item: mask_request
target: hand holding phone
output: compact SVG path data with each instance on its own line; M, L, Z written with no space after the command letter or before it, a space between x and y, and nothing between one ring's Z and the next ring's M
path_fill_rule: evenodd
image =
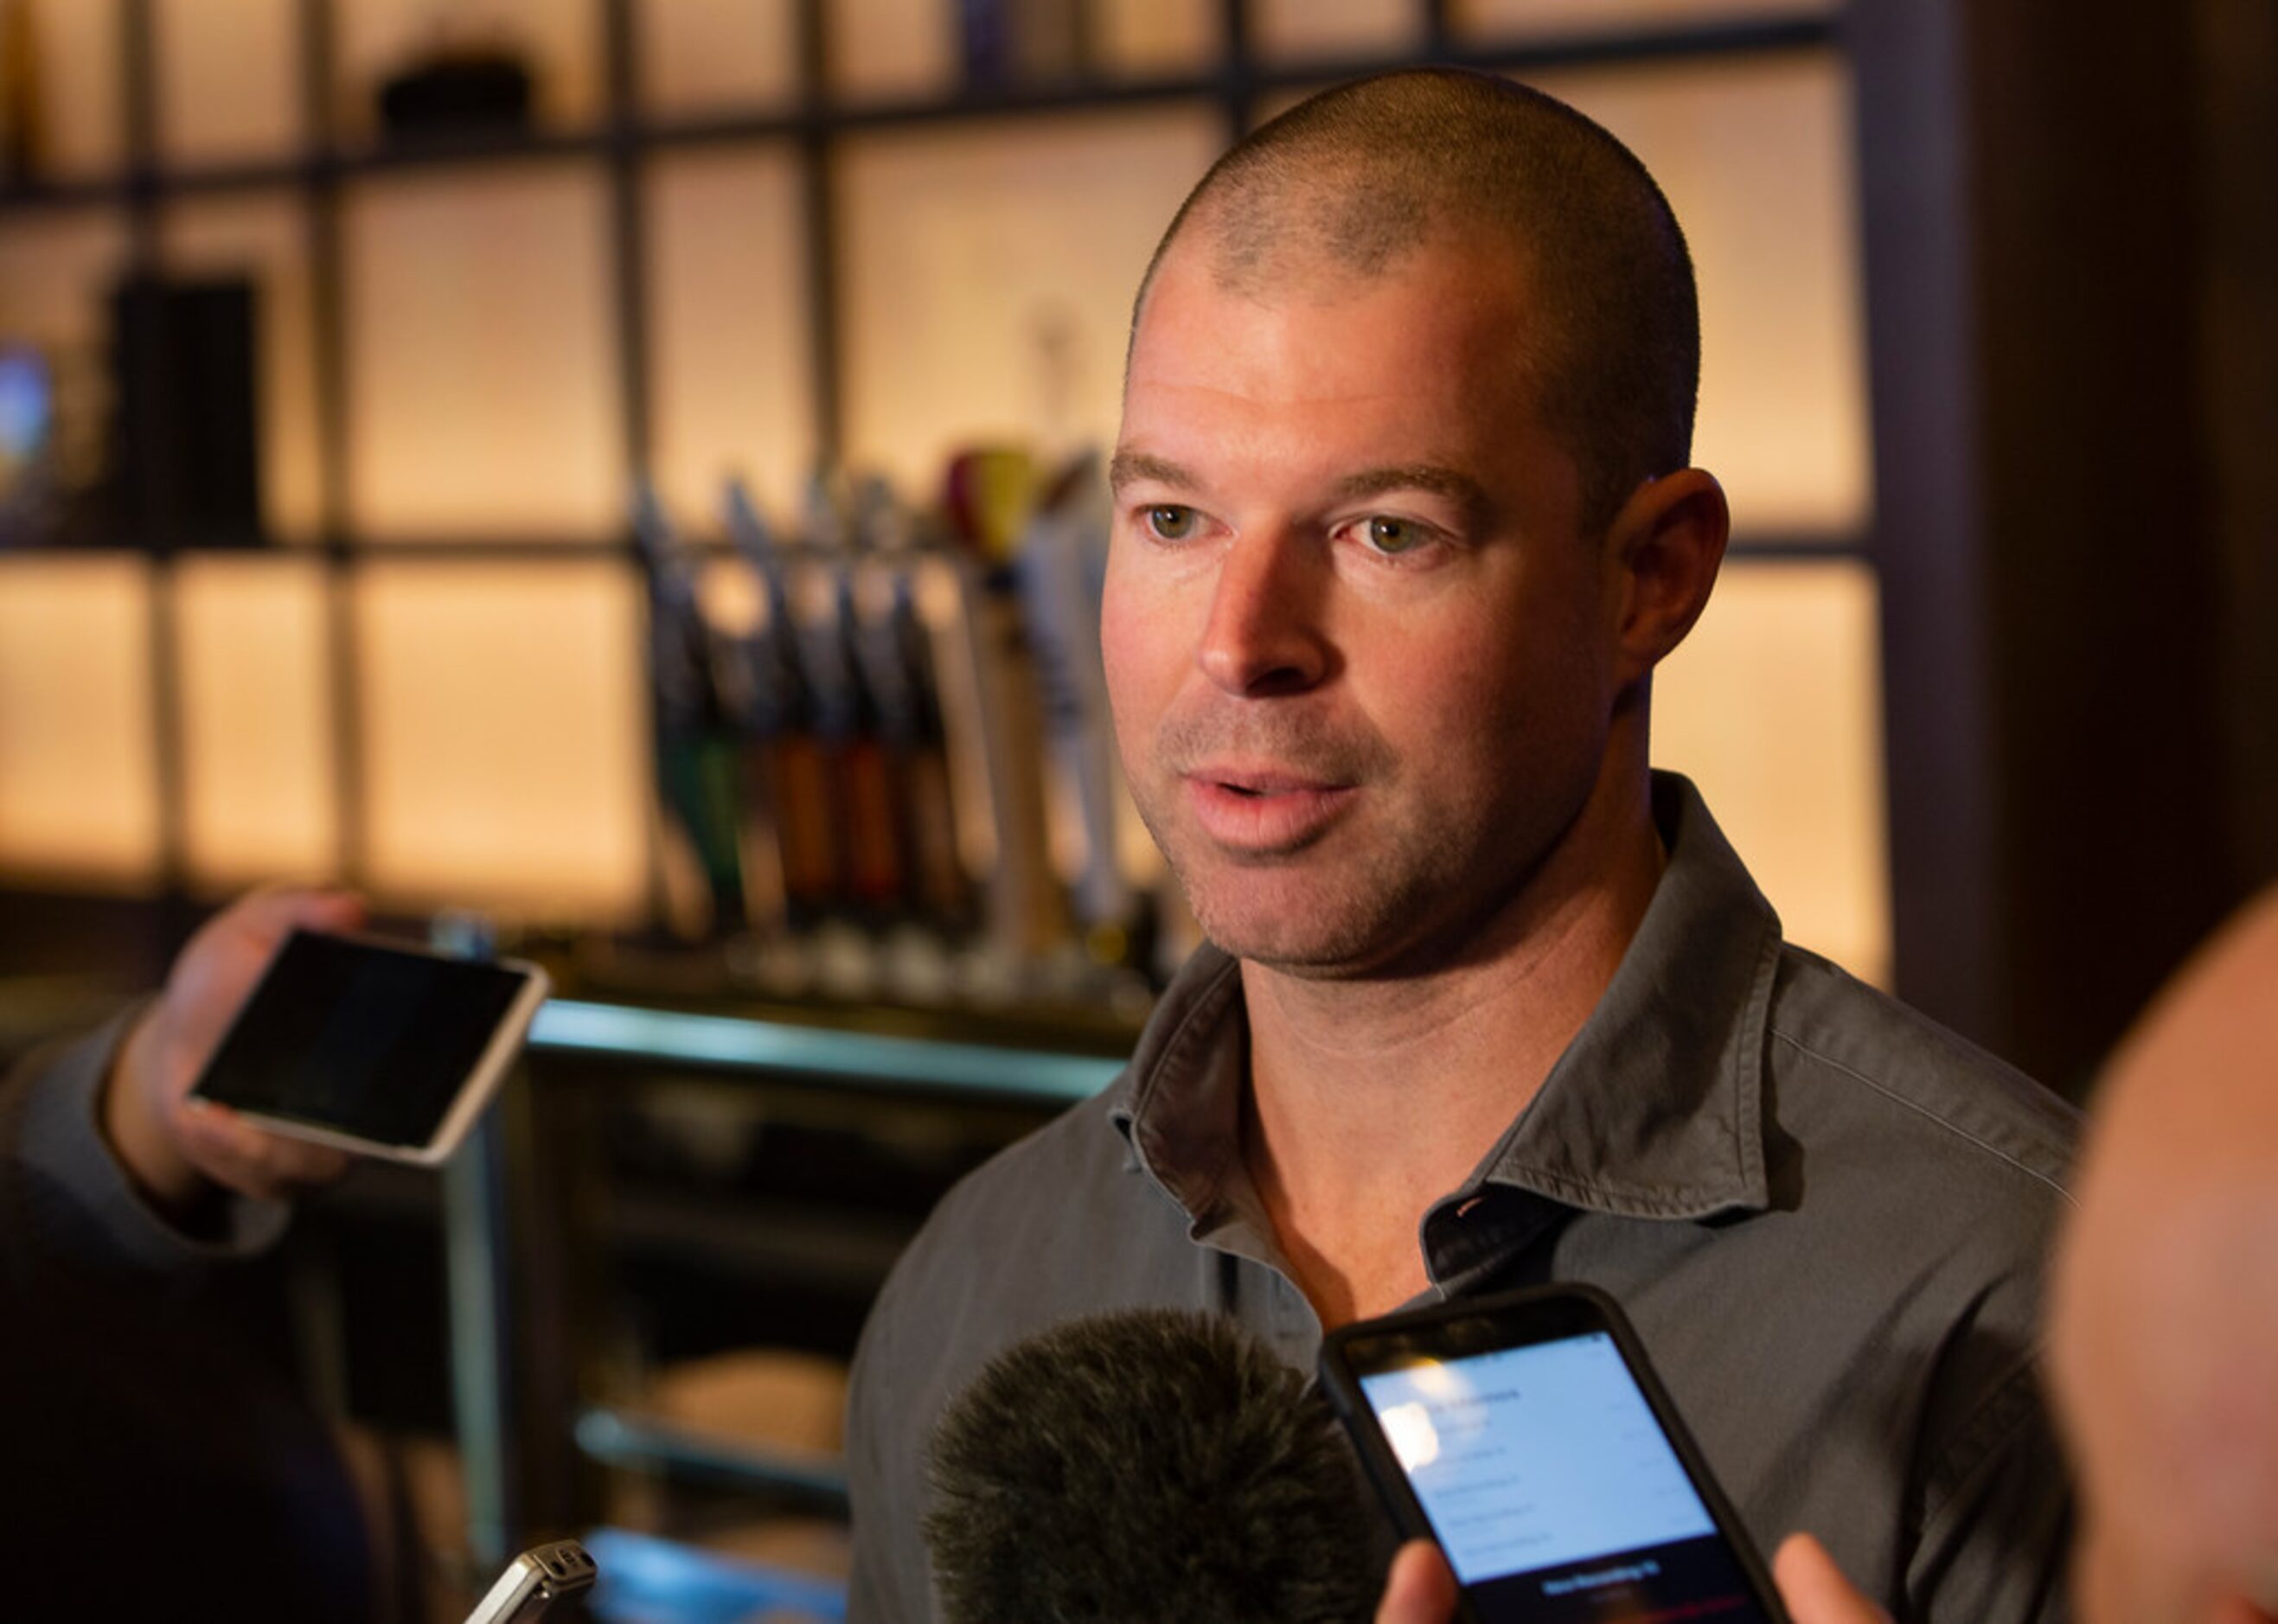
M1437 1540L1461 1588L1457 1616L1483 1624L1603 1624L1681 1616L1748 1624L1786 1624L1770 1580L1611 1300L1584 1286L1558 1286L1429 1308L1346 1327L1327 1338L1320 1358L1323 1384L1403 1532Z
M340 1152L266 1133L228 1112L201 1109L189 1103L190 1092L285 938L294 928L340 931L357 929L365 917L359 899L340 892L267 889L241 897L210 919L178 956L161 994L141 1014L120 1047L100 1098L100 1117L104 1136L138 1188L163 1209L185 1212L216 1185L253 1197L280 1198L338 1177L348 1163Z
M363 939L296 931L287 937L193 1087L190 1097L223 1105L270 1132L369 1155L432 1165L448 1157L501 1081L547 988L547 978L536 966L510 961L472 961Z

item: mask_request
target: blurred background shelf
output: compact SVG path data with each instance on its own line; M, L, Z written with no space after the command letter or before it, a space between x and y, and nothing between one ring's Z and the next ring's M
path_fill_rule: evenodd
M950 0L603 0L458 10L519 38L538 89L526 128L390 141L373 126L372 87L420 39L416 0L33 1L52 54L87 77L34 188L0 189L0 317L86 353L85 322L37 286L58 278L250 269L261 294L261 546L210 552L133 513L77 532L97 545L0 547L0 616L80 617L66 651L23 637L0 661L0 766L24 804L0 789L0 892L128 889L172 899L173 928L257 873L343 881L409 910L453 900L534 921L622 930L655 917L657 865L636 654L644 597L625 515L633 491L654 484L701 559L722 556L711 514L720 470L740 464L777 515L817 462L882 467L921 503L959 444L1097 442L1110 434L1128 290L1160 219L1225 139L1336 77L1426 59L1528 73L1596 112L1655 162L1693 228L1711 314L1702 454L1731 476L1740 530L1729 590L1737 635L1686 651L1704 701L1665 727L1663 758L1701 777L1794 928L1874 979L1888 979L1876 616L1846 144L1847 50L1838 7L1672 0L1086 1L1092 63L978 81L963 71ZM34 682L107 705L66 743L34 721ZM42 787L62 772L118 810L90 822ZM1776 660L1766 624L1797 632ZM545 818L542 842L506 835ZM215 95L225 63L244 93Z
M117 173L0 185L0 212L137 202L328 185L353 176L451 165L660 151L1097 111L1204 102L1246 110L1259 97L1313 88L1422 60L1495 72L1522 72L1818 50L1837 44L1839 21L1823 6L1769 10L1686 24L1586 28L1564 37L1494 43L1462 41L1449 34L1445 4L1428 4L1423 49L1316 54L1291 61L1263 62L1248 50L1229 49L1220 67L1206 72L1073 76L880 100L824 99L677 118L638 116L585 130L435 134L370 148L312 150L266 161L142 168ZM1248 37L1238 4L1226 7L1228 41Z

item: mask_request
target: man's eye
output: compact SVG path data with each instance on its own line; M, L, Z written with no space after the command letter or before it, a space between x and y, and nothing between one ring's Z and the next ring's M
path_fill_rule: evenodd
M1193 534L1196 522L1195 509L1179 505L1156 505L1146 509L1144 522L1150 534L1158 539L1172 541L1185 539Z
M1383 515L1372 515L1366 521L1365 538L1371 548L1383 554L1396 555L1412 551L1426 540L1426 532L1419 526L1400 519Z

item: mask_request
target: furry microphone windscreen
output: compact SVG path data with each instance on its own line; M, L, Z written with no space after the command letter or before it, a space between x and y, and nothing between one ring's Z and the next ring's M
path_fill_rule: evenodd
M934 1507L924 1521L941 1601L951 1624L1105 1620L1127 1624L1242 1620L1253 1624L1349 1624L1372 1617L1382 1579L1355 1464L1326 1404L1304 1379L1233 1323L1198 1313L1143 1308L1074 1320L1007 1349L947 1408L929 1443Z

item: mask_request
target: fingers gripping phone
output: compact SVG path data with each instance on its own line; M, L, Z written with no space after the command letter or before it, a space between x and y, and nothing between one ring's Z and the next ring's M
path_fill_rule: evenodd
M192 1095L230 1107L272 1131L383 1157L429 1165L446 1160L497 1089L548 988L543 971L524 963L462 959L366 939L295 930L283 943L192 1089Z
M1320 1359L1323 1384L1403 1532L1439 1542L1462 1588L1459 1616L1479 1624L1646 1624L1646 1620L1714 1620L1719 1624L1787 1624L1766 1571L1654 1376L1631 1328L1609 1297L1587 1287L1562 1285L1435 1307L1346 1326L1326 1338Z
M517 1556L466 1620L464 1624L523 1624L540 1618L556 1599L592 1589L598 1573L593 1559L577 1540L570 1539L535 1547Z

